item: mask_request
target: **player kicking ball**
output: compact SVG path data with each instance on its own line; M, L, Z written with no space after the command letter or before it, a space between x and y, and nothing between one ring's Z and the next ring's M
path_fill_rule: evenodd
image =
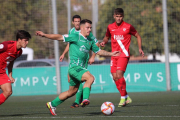
M14 61L17 57L21 56L22 52L22 49L20 48L26 48L27 45L29 40L31 37L31 35L27 32L23 30L19 30L16 35L16 41L7 41L0 43L0 88L2 89L3 93L0 94L0 105L3 104L12 93L12 88L11 83L14 83L15 81L15 80L12 76L12 70ZM8 75L6 74L6 70L7 62L9 62L8 69Z
M78 15L74 15L72 19L72 24L75 26L71 29L70 29L68 34L79 34L80 32L80 25L81 17ZM83 91L83 85L84 84L80 83L78 91L76 94L76 98L75 102L71 105L71 108L75 108L79 107L79 105L82 101L83 95L82 97ZM89 60L89 56L88 55L85 67L87 70L88 65L88 61L91 65L93 63L96 55L94 52ZM62 62L66 53L69 51L69 43L68 43L64 51L60 57L59 60ZM97 40L93 35L90 31L90 35L87 37L93 39L93 43L94 41L96 45L99 46L99 44ZM70 78L68 74L68 82L70 82Z
M69 66L68 73L70 77L70 85L69 90L66 91L61 93L59 96L52 101L46 104L52 115L56 115L55 111L57 106L59 105L67 99L71 97L76 94L77 91L81 82L85 82L83 88L83 100L81 104L79 104L83 107L90 104L89 98L91 86L93 83L95 78L93 76L85 67L86 62L89 52L89 50L91 50L95 53L99 55L106 56L119 56L120 54L120 52L119 51L109 52L102 50L98 47L96 45L90 38L87 38L89 35L91 31L91 26L92 22L90 20L86 19L85 19L80 22L80 30L81 30L79 34L59 35L61 34L46 34L40 31L38 31L37 30L36 35L44 37L55 40L58 40L71 43L70 44L70 49L69 47L70 55L70 62Z

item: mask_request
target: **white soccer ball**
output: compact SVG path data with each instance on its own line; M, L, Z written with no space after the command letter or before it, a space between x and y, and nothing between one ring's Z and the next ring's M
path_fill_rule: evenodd
M104 102L101 106L101 110L103 114L108 115L112 115L115 109L115 107L112 102Z

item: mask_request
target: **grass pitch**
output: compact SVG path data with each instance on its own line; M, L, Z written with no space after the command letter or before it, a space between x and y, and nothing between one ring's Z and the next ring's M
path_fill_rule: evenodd
M19 97L13 96L8 99L5 103L0 106L0 120L7 120L11 119L16 120L42 120L40 119L47 120L55 119L78 120L120 120L174 120L180 120L180 92L146 92L142 93L129 93L129 94L133 101L132 104L128 105L125 107L119 108L117 107L119 102L120 95L118 93L98 94L90 94L90 105L84 108L70 108L70 105L75 101L75 97L70 98L60 105L56 109L57 116L52 116L49 111L46 107L46 102L53 100L58 95L44 96L23 96ZM106 116L100 112L100 108L101 104L106 101L111 101L115 106L115 112L110 116Z

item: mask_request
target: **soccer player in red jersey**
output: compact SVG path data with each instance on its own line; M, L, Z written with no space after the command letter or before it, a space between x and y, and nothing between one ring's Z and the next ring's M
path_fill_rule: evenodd
M14 61L17 57L21 56L22 52L22 49L20 48L26 48L27 45L29 40L31 37L31 35L27 32L23 30L19 30L16 35L16 41L7 41L0 43L0 88L2 89L3 93L0 94L0 105L5 102L8 97L12 94L12 88L11 83L14 83L15 81L15 80L12 76L12 69ZM6 73L6 72L5 68L6 70L7 63L9 63L7 69L8 67L8 77Z
M115 82L117 88L120 93L121 97L118 107L121 107L132 102L132 100L128 95L126 89L126 82L124 78L124 73L126 70L127 65L130 57L130 52L129 48L131 40L131 35L135 36L137 39L139 49L139 53L144 57L144 53L141 47L141 37L134 27L130 24L123 21L124 16L124 12L122 8L116 8L114 11L114 16L115 22L111 24L108 25L106 33L104 39L103 37L103 42L100 43L100 44L103 48L108 41L111 36L111 46L112 52L115 51L119 51L121 52L120 56L116 57L111 57L111 73Z

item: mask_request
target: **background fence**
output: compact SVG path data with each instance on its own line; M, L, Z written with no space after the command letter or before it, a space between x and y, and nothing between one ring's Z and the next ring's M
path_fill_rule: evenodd
M72 18L68 18L68 6L70 6L71 17L76 14L80 15L82 19L86 18L91 20L95 25L93 31L99 41L101 41L105 34L107 26L114 21L113 16L113 12L115 8L120 7L124 9L125 15L124 20L129 23L133 25L142 37L142 46L145 53L145 57L143 58L139 57L137 41L135 37L132 37L131 45L130 48L131 52L131 56L130 61L139 64L139 62L149 62L160 60L157 62L165 62L164 49L163 25L162 4L162 0L96 0L56 0L57 13L58 31L59 34L64 34L68 33L68 20ZM1 26L0 27L0 42L11 40L15 40L15 34L17 30L23 29L29 31L33 38L29 42L28 47L31 48L33 57L31 59L55 59L54 50L54 45L53 41L43 38L35 36L35 31L40 30L46 33L53 33L52 3L51 0L1 0L0 15ZM180 62L180 21L180 0L167 0L168 29L169 41L169 51L170 55L169 58L170 62ZM95 63L100 64L109 64L109 58L106 58L97 56ZM61 55L67 43L59 42L59 52ZM104 49L110 51L110 41ZM178 69L171 69L170 73L175 73ZM68 55L67 53L64 61L68 61ZM137 68L136 67L137 71L141 68ZM103 73L106 73L105 69ZM172 79L175 76L171 76ZM95 2L98 4L93 4ZM26 48L24 51L28 49ZM25 55L25 59L27 59ZM94 11L97 10L98 12Z

